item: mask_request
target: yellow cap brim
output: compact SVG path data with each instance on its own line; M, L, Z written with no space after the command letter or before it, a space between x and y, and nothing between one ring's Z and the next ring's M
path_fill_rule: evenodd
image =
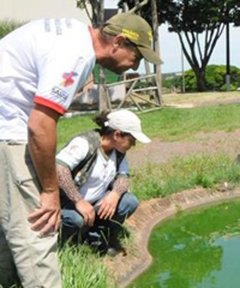
M157 54L158 53L155 53L152 49L145 47L141 46L137 46L137 47L144 59L151 63L156 64L160 64L164 63L162 61Z

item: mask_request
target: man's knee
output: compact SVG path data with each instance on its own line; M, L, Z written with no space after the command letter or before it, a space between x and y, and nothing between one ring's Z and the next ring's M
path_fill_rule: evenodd
M129 192L128 192L124 194L123 195L119 203L118 209L118 213L122 215L126 215L128 217L132 214L134 213L137 208L139 204L139 202L136 196L133 194Z
M74 210L63 209L62 212L62 224L65 226L72 228L82 228L84 224L83 219L83 218L79 213Z

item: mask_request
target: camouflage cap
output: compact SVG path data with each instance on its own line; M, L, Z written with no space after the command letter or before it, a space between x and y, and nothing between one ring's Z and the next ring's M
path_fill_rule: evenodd
M103 30L107 33L111 35L116 35L120 34L124 35L127 39L136 45L139 51L143 57L145 59L149 62L154 64L158 64L162 63L159 57L152 48L152 30L150 25L141 17L135 14L129 13L120 13L122 14L117 14L112 17L107 21L105 22Z

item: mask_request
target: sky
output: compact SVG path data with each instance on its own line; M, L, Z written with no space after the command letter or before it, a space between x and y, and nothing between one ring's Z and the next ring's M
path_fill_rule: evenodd
M168 26L165 24L159 27L160 52L161 58L164 62L161 66L162 73L181 72L179 71L190 69L187 61L182 55L181 50L181 46L176 33L172 33L168 32ZM240 27L234 27L230 26L230 65L236 66L240 68ZM226 65L226 56L225 29L223 33L217 43L210 59L209 64ZM105 0L105 8L115 8L119 0ZM141 73L142 72L144 65L141 65L139 69Z

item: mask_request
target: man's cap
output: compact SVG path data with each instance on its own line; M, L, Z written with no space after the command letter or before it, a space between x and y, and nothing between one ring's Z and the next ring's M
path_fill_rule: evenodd
M152 48L152 41L153 39L151 26L141 17L135 14L131 13L120 13L122 14L117 14L112 17L107 21L105 22L103 30L107 33L111 35L116 35L120 34L124 35L127 39L136 45L139 51L143 57L149 62L154 64L158 64L163 63L159 57Z
M148 143L151 142L150 138L148 137L142 132L141 123L140 119L132 112L125 109L121 109L110 113L107 116L108 121L106 123L105 121L105 126L109 126L111 128L115 130L119 130L123 132L131 134L134 138L140 142L144 143Z

